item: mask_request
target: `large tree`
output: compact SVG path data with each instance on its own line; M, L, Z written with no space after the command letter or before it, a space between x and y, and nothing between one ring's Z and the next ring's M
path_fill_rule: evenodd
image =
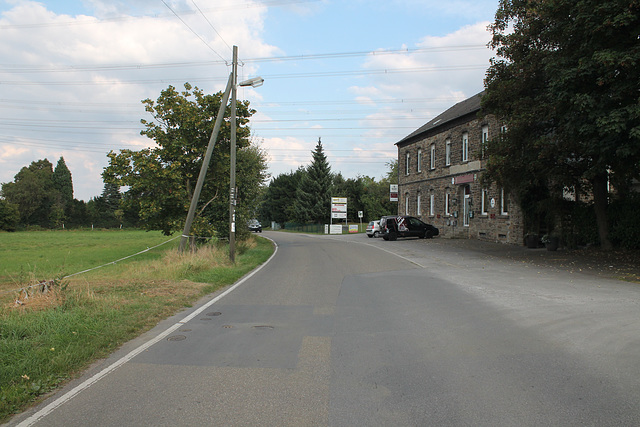
M69 170L63 157L60 157L54 170L52 176L53 186L60 194L63 203L66 207L71 204L73 200L73 189L72 176L70 170Z
M153 230L159 230L168 235L183 228L186 216L223 94L208 95L186 83L184 91L178 92L172 85L162 91L156 102L148 98L143 101L146 109L153 117L153 121L141 120L146 129L140 133L154 140L156 146L138 151L122 150L118 153L112 152L108 154L110 163L103 173L104 182L128 187L123 199L126 209L139 210L142 228ZM194 235L209 236L213 233L223 237L228 235L230 125L227 120L220 130L201 194L200 202L192 228ZM237 214L240 218L246 217L249 208L242 200L253 201L253 194L263 183L266 177L266 160L263 152L250 142L247 124L250 117L254 112L245 100L237 103L237 183L239 199ZM230 114L228 105L226 116Z
M330 202L331 196L330 191L332 187L332 178L331 169L319 138L314 151L312 153L312 160L301 180L296 193L296 199L294 205L294 219L300 223L325 223L329 219L330 213Z
M304 168L300 167L295 171L278 175L272 179L264 194L260 214L261 218L274 221L283 227L286 222L293 220L294 216L294 207L297 189L302 179L302 176L307 173Z
M43 227L50 227L60 215L54 204L59 198L59 193L54 187L52 178L53 172L53 165L46 159L32 162L28 167L24 167L15 175L14 182L2 184L2 195L7 202L18 206L20 214L20 224L25 225L37 225Z
M592 195L601 246L606 249L611 247L606 213L608 200L607 184L612 182L623 188L637 175L640 161L640 106L638 99L640 76L640 1L633 0L501 0L493 25L491 46L498 55L487 72L485 95L483 101L484 112L498 115L507 125L507 132L488 144L487 177L515 190L520 195L521 203L540 206L547 194L558 194L567 187Z
M57 192L57 199L54 204L54 213L55 217L54 221L56 226L64 224L71 215L73 210L73 189L72 176L63 157L60 157L54 170L53 169L52 179L53 187Z

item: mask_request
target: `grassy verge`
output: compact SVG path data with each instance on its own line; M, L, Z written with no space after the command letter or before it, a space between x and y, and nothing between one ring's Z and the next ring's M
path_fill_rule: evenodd
M228 246L210 245L201 248L197 253L178 255L174 247L146 255L141 259L130 260L57 282L45 293L35 292L20 305L15 304L16 295L4 300L0 309L0 422L21 411L45 393L58 387L79 374L92 362L107 355L124 343L152 327L159 321L190 305L204 295L234 282L266 260L274 252L271 243L265 239L252 236L248 241L238 243L235 266L228 261ZM115 251L110 248L104 251L118 259L134 252ZM16 285L11 279L4 287ZM78 264L79 269L93 266ZM100 264L111 259L102 258Z

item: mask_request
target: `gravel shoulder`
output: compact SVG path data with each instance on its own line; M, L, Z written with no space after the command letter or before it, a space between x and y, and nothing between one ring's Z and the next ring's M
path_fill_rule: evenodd
M551 268L571 272L578 272L611 279L623 280L640 284L640 251L625 251L621 250L605 251L592 247L572 250L561 248L556 251L549 251L544 248L530 249L523 246L519 246L480 241L472 239L440 239L436 238L428 242L431 244L448 246L492 256L530 264L542 267Z

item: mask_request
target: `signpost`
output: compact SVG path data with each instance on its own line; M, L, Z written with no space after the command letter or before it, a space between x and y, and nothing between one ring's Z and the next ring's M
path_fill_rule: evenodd
M395 202L399 201L398 200L398 185L396 184L390 184L390 201Z
M331 200L331 234L341 234L341 227L340 229L340 233L337 233L337 228L333 226L333 219L347 219L347 198L341 197L332 197Z

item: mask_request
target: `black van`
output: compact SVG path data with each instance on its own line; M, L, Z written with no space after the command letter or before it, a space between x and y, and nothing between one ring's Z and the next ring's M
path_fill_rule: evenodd
M380 232L384 240L395 240L399 237L409 237L430 238L439 235L439 230L435 226L425 223L417 218L400 214L399 216L386 216L381 218L380 223Z

